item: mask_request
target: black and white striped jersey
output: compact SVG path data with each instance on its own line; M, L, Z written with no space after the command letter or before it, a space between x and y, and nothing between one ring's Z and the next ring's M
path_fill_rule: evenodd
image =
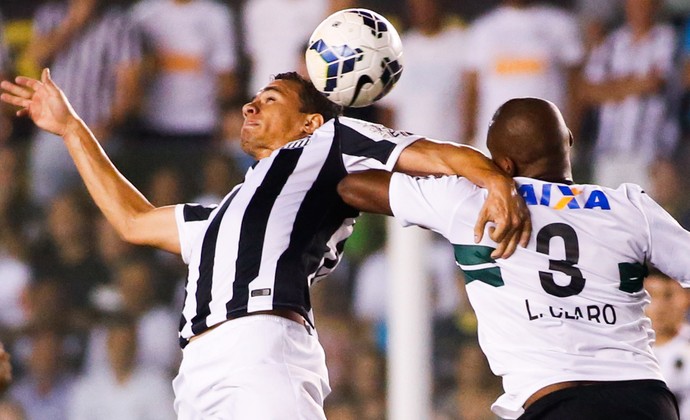
M100 124L109 118L114 101L116 85L116 71L121 65L134 63L141 59L141 37L132 24L132 19L128 10L123 6L114 5L108 7L90 20L63 48L58 51L50 65L52 77L70 99L70 103L84 121L90 125ZM64 2L48 2L38 8L33 19L33 32L39 36L46 36L61 25L68 15L68 4Z
M182 204L175 207L183 260L189 265L180 330L182 347L192 337L229 318L247 313L281 308L295 310L312 322L309 289L313 283L333 270L340 260L345 241L352 232L357 211L343 203L337 192L337 184L348 173L371 169L392 170L402 150L420 137L359 120L342 117L327 122L310 136L287 144L259 162L247 172L244 182L236 187L216 206L208 207L192 204Z

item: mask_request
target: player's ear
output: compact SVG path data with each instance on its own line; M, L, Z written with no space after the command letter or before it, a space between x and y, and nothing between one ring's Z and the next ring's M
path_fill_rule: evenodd
M307 114L304 124L304 128L303 129L307 134L311 134L317 129L324 123L324 119L322 115L318 113L311 114Z
M516 172L516 166L513 160L507 157L498 157L500 158L494 159L494 163L511 177L515 176Z

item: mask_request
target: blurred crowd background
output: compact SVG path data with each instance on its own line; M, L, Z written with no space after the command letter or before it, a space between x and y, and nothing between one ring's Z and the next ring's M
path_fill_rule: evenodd
M492 111L512 96L537 96L551 100L562 109L574 136L575 181L615 186L623 182L637 182L687 228L690 224L688 140L690 136L690 0L568 0L547 2L511 0L81 0L49 1L1 0L0 75L7 79L19 74L35 76L46 66L123 173L157 206L186 202L216 203L236 184L253 161L240 150L241 106L274 74L295 69L304 73L303 52L310 33L330 12L349 7L367 7L382 13L394 23L403 38L405 66L401 80L391 94L372 107L346 110L346 114L435 138L486 148L483 140ZM181 357L176 334L187 268L177 256L123 243L91 203L59 138L35 130L27 120L14 118L14 109L5 106L0 113L0 340L11 353L16 380L0 401L0 419L173 419L171 382ZM327 356L333 392L325 403L329 420L377 420L386 418L386 228L382 217L361 216L340 268L312 289L316 323ZM464 282L448 245L438 239L429 250L428 260L434 301L433 350L434 420L494 419L488 408L501 391L476 343L476 323L463 291ZM690 394L690 357L683 366L674 355L668 357L678 397ZM668 327L669 340L686 333L687 300L679 298L677 323ZM682 335L677 354L690 354L690 338Z

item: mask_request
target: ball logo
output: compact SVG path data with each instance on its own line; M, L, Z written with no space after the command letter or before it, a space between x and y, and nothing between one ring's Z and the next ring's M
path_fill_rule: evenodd
M382 82L384 87L381 93L377 96L375 100L379 99L386 95L392 88L401 76L402 72L402 67L397 60L391 60L387 57L384 57L381 63L383 70L381 77Z
M375 18L372 14L366 11L360 10L356 13L362 17L363 24L371 28L372 32L372 35L380 39L383 35L383 32L387 32L388 30L386 23L380 20Z
M337 77L354 71L355 63L361 59L363 51L358 48L353 49L346 45L329 47L324 41L320 39L312 44L309 49L315 50L328 65L327 70L327 80L324 89L325 92L333 92L337 86Z

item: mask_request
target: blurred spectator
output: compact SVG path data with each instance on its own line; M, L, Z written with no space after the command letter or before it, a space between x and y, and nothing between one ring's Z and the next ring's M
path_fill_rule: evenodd
M28 420L20 404L12 399L5 398L5 399L0 400L0 419L5 420Z
M369 322L378 323L385 322L387 288L386 281L388 261L384 249L380 249L366 258L360 267L355 279L353 303L353 312L357 319ZM434 235L427 254L428 268L431 278L430 284L432 288L434 315L437 321L441 319L452 318L458 310L461 299L461 292L457 285L458 271L455 261L452 247L443 241L437 240L438 236Z
M650 183L648 172L650 163L657 157L670 155L674 151L678 135L677 121L674 116L669 114L669 97L666 90L673 77L675 66L676 37L672 27L655 21L661 0L625 0L625 24L607 37L601 48L590 55L585 71L585 83L580 91L584 100L599 107L597 140L593 157L593 182L614 188L623 182L632 182L649 189Z
M620 0L576 0L574 10L579 22L581 32L585 50L585 63L592 54L601 54L606 37L612 28L618 26L622 9ZM598 130L598 107L594 104L587 103L581 100L576 91L569 94L575 95L571 103L574 107L572 114L576 116L575 120L571 126L576 141L571 152L574 176L575 178L587 181L591 180L591 163L593 150Z
M146 63L143 74L143 98L140 118L141 132L128 141L123 152L123 171L134 184L144 185L152 171L161 166L172 166L178 169L192 191L196 191L201 181L197 164L209 153L215 133L219 128L220 106L236 97L238 93L235 71L237 65L234 20L231 10L225 3L209 0L142 0L133 9L133 18L144 39Z
M343 396L331 394L325 401L324 407L326 418L329 420L361 420L358 414L359 412L358 406L353 398L349 396Z
M20 255L25 253L27 243L36 223L36 211L31 204L27 195L24 169L22 148L18 145L0 144L0 234L6 237L8 241L6 245L12 248L14 254Z
M182 176L178 168L170 166L162 166L153 171L145 188L145 195L155 206L160 206L191 201L186 195L189 191L184 188L186 180ZM157 286L159 296L163 296L166 302L170 302L176 298L179 298L174 302L182 302L184 297L176 295L185 293L182 282L186 280L188 272L186 265L178 255L157 249L151 249L152 253L161 272L161 281Z
M0 394L4 393L7 389L13 379L13 371L11 361L11 357L9 353L5 350L4 345L0 342Z
M255 159L244 151L241 147L240 133L242 125L244 121L242 110L243 103L240 101L235 101L227 105L223 111L221 119L221 129L220 133L222 154L226 155L232 159L233 165L242 176L246 173L249 168L255 163Z
M423 133L432 138L449 141L461 142L463 130L461 126L463 110L461 106L462 78L466 43L462 29L447 22L439 0L407 0L407 13L412 26L401 34L404 51L404 67L403 74L394 89L380 102L392 111L392 120L388 125L412 132Z
M680 115L681 129L685 140L690 136L690 14L683 21L681 29L681 34L679 54L681 73L680 81L681 83L682 95L680 107Z
M143 253L143 249L123 240L119 236L117 232L107 220L103 214L99 212L95 216L94 225L95 227L96 245L98 256L111 273L114 269L119 261L139 253Z
M487 361L475 337L467 337L457 351L455 370L456 383L454 388L447 393L440 403L433 420L497 420L498 418L491 412L490 408L493 402L502 392L500 379L491 372Z
M181 171L176 166L161 166L152 171L145 187L146 195L152 204L156 206L173 205L187 200L185 184L186 185L187 178L183 178ZM200 163L197 160L197 165Z
M651 320L656 336L653 351L659 362L662 373L669 388L677 398L680 410L680 419L690 419L690 325L687 318L690 299L687 291L675 280L658 271L653 271L644 281L645 288L650 295L651 301L645 311Z
M177 371L181 357L177 334L178 319L174 311L160 302L157 295L155 275L159 272L148 259L136 256L121 261L115 270L113 286L116 297L111 308L101 308L106 312L118 312L132 318L137 327L137 341L136 364L154 368L159 371L168 373L172 376ZM106 328L97 326L92 330L88 350L88 369L94 371L108 364L106 339L107 333Z
M70 311L66 297L66 290L61 281L49 276L33 278L26 291L23 301L23 311L26 323L14 342L12 348L14 358L19 366L29 365L33 350L32 341L32 332L55 331L62 335L62 355L60 359L64 369L77 369L82 365L85 343L85 329L91 325L81 320L77 320Z
M60 281L53 277L45 276L33 279L26 289L24 294L22 311L26 320L26 328L30 330L50 328L59 330L70 326L70 321L69 316L64 315L68 312L64 289Z
M294 71L298 68L300 52L316 26L327 16L329 0L251 0L244 3L243 18L243 30L245 38L246 51L249 57L251 70L248 90L247 94L251 97L269 81L271 76L286 71ZM305 51L301 51L302 57Z
M0 80L4 80L10 78L12 75L12 66L10 62L10 58L6 42L5 43L4 32L5 26L2 14L0 12ZM9 139L12 133L11 111L10 107L3 103L0 107L0 144L2 144Z
M109 273L92 245L94 239L93 232L93 214L89 203L85 201L81 190L62 192L48 206L45 234L33 245L31 252L31 264L38 278L49 276L60 282L67 300L68 310L74 314L80 322L88 323L93 309L91 294L95 287L109 281Z
M74 379L72 373L68 370L63 346L63 336L53 328L43 327L30 331L30 351L25 372L11 388L10 394L13 399L20 403L29 420L37 419L68 420L67 413L67 404L71 395Z
M25 58L37 68L50 66L52 77L62 88L79 114L92 129L99 140L105 143L121 125L134 108L137 95L138 66L140 62L139 42L134 32L126 9L131 0L70 0L61 2L53 1L39 5L33 20L34 35L25 52ZM32 199L41 206L46 206L54 196L80 183L79 177L69 155L60 138L39 129L34 138L30 154L30 187Z
M682 225L687 229L690 229L690 202L687 181L678 165L675 161L668 159L658 159L650 164L650 187L647 191L652 198L667 211Z
M18 330L25 325L26 319L22 309L22 303L25 291L29 283L31 276L30 267L23 261L8 253L6 248L3 243L4 237L0 232L0 274L2 278L2 282L0 282L0 337L5 338L10 337Z
M69 420L76 420L165 420L174 419L173 400L172 389L168 375L137 363L136 358L138 347L137 330L134 321L124 316L114 316L107 321L107 347L108 363L107 368L89 371L78 379L69 406Z
M573 97L573 89L584 54L581 36L574 16L566 11L550 6L533 4L534 0L503 0L498 7L473 22L469 30L465 50L467 55L468 69L465 75L465 113L466 117L464 143L472 144L486 152L486 137L489 123L496 109L507 100L516 97L538 97L549 100L565 111L564 115L570 126L575 126L574 106L570 102Z
M204 205L209 205L218 204L231 188L243 181L243 175L236 167L233 160L221 153L213 153L208 156L205 161L202 170L203 176L201 189L196 197L191 201Z
M386 418L386 382L387 378L385 354L379 349L371 344L364 342L360 339L356 347L355 354L353 358L352 375L351 379L353 395L359 407L359 420L376 420Z

